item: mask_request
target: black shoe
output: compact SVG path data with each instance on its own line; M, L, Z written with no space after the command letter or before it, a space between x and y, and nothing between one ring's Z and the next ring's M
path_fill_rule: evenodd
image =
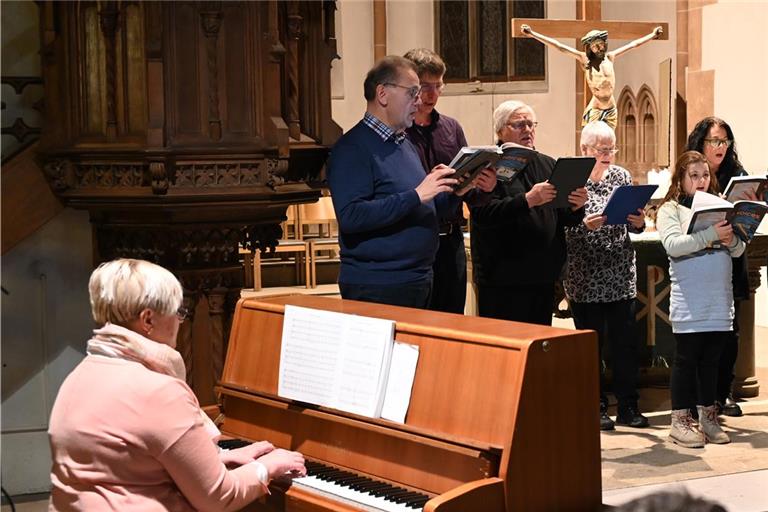
M601 401L600 406L600 430L605 431L614 430L615 425L613 420L608 416L607 409L607 404Z
M727 416L735 417L739 417L743 415L743 412L738 403L730 396L725 399L724 403L720 405L720 414Z
M643 428L649 426L649 422L647 418L640 413L636 406L620 406L618 408L618 412L616 422L621 425L624 425L635 428Z

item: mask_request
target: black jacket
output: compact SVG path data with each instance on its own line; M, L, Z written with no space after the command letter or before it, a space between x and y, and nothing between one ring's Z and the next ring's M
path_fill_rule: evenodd
M583 208L573 212L570 208L554 209L543 205L529 209L524 195L537 183L548 180L554 167L554 159L537 152L530 162L511 181L498 183L489 204L471 208L471 245L474 281L480 286L543 285L553 283L559 278L567 253L563 227L579 225L585 213Z

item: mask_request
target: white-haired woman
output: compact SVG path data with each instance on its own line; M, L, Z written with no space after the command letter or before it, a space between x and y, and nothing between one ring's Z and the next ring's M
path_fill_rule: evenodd
M588 193L585 215L581 225L566 228L566 238L568 249L568 263L564 284L574 318L574 325L580 329L592 329L598 332L600 358L606 343L610 344L613 390L618 402L617 423L634 427L646 427L649 421L639 412L637 386L638 361L635 310L636 286L636 263L635 252L628 235L629 231L642 232L644 228L644 215L641 209L628 216L624 225L604 225L606 218L601 215L613 190L623 185L632 185L632 180L628 171L614 164L616 138L613 129L604 122L596 121L587 124L582 131L580 144L582 155L596 157L596 162L586 186ZM614 429L614 423L607 413L608 402L604 390L603 376L601 371L600 420L601 431Z
M100 265L91 275L89 289L93 317L100 326L88 342L86 357L65 380L61 387L52 411L49 432L53 460L50 510L184 511L189 510L224 511L240 509L264 493L269 480L287 473L305 474L304 459L300 453L277 449L267 442L255 443L235 450L220 452L215 443L219 431L202 412L195 396L184 380L185 370L182 358L175 348L178 329L186 314L182 307L182 289L177 279L166 269L142 260L120 259Z

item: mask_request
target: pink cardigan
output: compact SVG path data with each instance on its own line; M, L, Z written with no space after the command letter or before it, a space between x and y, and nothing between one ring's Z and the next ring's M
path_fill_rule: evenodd
M220 460L217 450L202 422L196 397L184 381L149 370L138 362L88 355L63 382L52 411L49 432L53 460L50 511L90 511L109 510L150 512L155 511L220 511L239 510L263 493L255 464L248 464L229 471Z

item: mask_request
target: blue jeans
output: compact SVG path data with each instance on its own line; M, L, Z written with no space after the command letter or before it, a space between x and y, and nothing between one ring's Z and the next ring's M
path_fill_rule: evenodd
M408 283L389 285L357 284L338 283L342 298L347 299L415 308L426 309L429 303L432 287L432 278L424 280Z

